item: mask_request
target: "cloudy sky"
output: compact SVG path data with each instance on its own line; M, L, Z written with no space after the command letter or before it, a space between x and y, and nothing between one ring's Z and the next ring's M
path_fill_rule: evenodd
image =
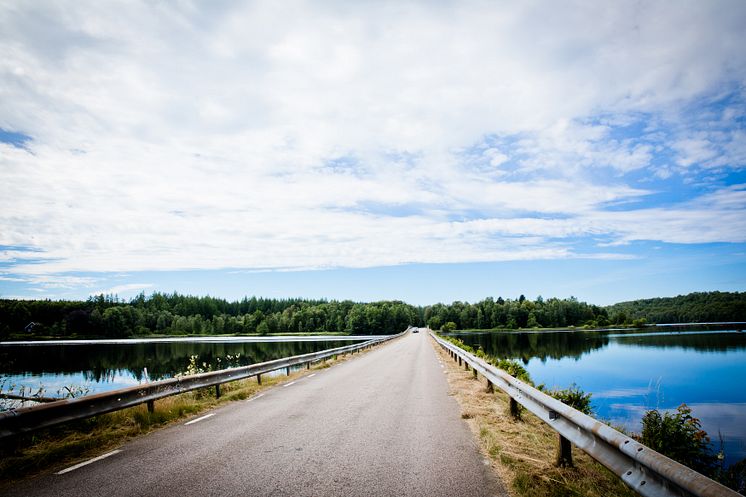
M0 298L84 298L99 291L129 297L141 291L177 291L235 298L248 295L374 299L397 298L418 304L499 296L575 296L598 304L703 290L746 290L746 5L743 1L467 2L322 2L18 1L0 4Z

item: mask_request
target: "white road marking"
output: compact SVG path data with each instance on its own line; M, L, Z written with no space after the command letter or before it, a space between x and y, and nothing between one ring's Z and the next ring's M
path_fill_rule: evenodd
M262 397L266 394L263 393L261 394L259 394L247 400L246 402L250 402Z
M288 383L284 385L282 386L284 387L288 387L296 383L296 381L293 381Z
M190 421L184 424L185 426L193 424L213 416L216 414L212 413Z
M61 475L98 461L116 454L122 451L120 450L115 450L110 452L70 467L55 473L57 475Z
M318 373L314 373L312 374L311 374L307 377L310 378L316 375Z

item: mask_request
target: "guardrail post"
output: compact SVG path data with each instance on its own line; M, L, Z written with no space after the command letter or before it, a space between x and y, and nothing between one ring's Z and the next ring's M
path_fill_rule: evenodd
M460 356L458 356L458 363L460 367L462 364L462 360Z
M465 370L467 371L469 370L469 366L467 362L465 360L464 362Z
M148 401L147 402L147 410L149 413L153 413L154 411L154 400L150 400Z
M521 416L520 409L516 400L511 397L510 396L509 408L510 414L513 418L518 419L520 419Z
M216 400L220 398L221 394L220 384L216 384L215 387Z
M472 368L473 374L473 378L476 379L477 379L478 375L477 370L474 368Z
M290 367L288 367L290 366L286 367L286 376L289 376L290 374Z
M494 393L494 385L488 378L487 383L486 392L489 393Z
M560 467L573 467L572 451L571 447L571 442L564 437L560 434L558 434L559 440L558 448L557 452L556 465Z
M258 385L262 385L261 374L257 374L256 377L257 377L257 381Z
M310 369L311 363L310 361L306 363L306 368L307 370Z

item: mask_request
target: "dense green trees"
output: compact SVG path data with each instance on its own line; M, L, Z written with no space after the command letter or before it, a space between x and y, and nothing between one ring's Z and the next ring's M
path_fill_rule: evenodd
M609 314L614 322L631 322L637 319L644 319L649 323L677 323L700 322L746 321L746 292L719 292L700 292L668 298L657 298L618 303L607 308Z
M457 329L505 329L578 326L602 327L612 325L626 325L643 326L647 323L671 323L737 321L746 321L746 292L707 292L669 298L661 298L631 301L603 307L581 302L574 298L564 299L553 298L545 300L540 296L533 301L521 295L518 299L489 298L473 304L456 301L450 305L438 304L424 308L424 320L432 329L440 329L449 322L455 322Z
M22 333L29 323L34 323L32 335L73 336L92 336L118 338L156 333L162 334L287 333L330 332L360 334L388 334L402 331L409 325L419 323L418 309L400 301L388 301L362 304L349 301L326 301L320 300L247 298L233 302L214 298L155 293L149 297L142 294L126 303L110 296L97 296L84 301L28 301L0 300L0 337Z
M504 329L579 326L599 326L640 323L671 323L705 321L746 321L746 293L709 292L676 297L634 301L601 307L576 300L555 298L530 300L521 295L518 299L488 298L476 303L456 302L418 308L399 301L364 303L318 300L246 298L239 301L229 301L208 296L204 297L156 293L150 296L139 295L127 303L111 296L100 295L84 301L34 301L0 300L0 338L22 334L29 323L35 323L31 336L100 336L116 338L157 333L162 334L207 334L332 332L358 334L381 334L401 331L411 324L426 324L436 330L445 326L461 329Z
M473 304L456 301L450 305L438 304L425 308L424 319L431 328L438 329L450 322L455 323L457 329L488 329L505 328L509 329L533 327L561 327L588 324L603 326L609 323L608 314L604 308L578 301L574 298L566 299L544 299L540 296L534 301L527 299L522 295L516 300L499 298L497 299L489 298Z

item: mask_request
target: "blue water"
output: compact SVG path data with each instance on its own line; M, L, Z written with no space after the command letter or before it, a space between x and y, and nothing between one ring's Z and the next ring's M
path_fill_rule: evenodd
M574 383L591 394L595 417L634 432L641 431L640 421L645 411L651 409L672 410L684 402L692 409L693 415L701 420L702 427L710 436L715 451L719 450L721 435L727 464L746 458L746 333L709 331L697 333L665 332L631 334L594 332L516 333L514 337L503 337L463 334L457 336L472 346L482 346L485 352L521 360L536 384L564 388Z
M187 372L191 357L195 357L198 367L204 370L216 370L246 365L344 346L369 337L319 337L223 337L156 339L55 341L39 342L0 342L0 392L26 396L38 393L46 397L67 397L67 388L87 395L173 377ZM28 405L28 403L0 398L0 410Z

